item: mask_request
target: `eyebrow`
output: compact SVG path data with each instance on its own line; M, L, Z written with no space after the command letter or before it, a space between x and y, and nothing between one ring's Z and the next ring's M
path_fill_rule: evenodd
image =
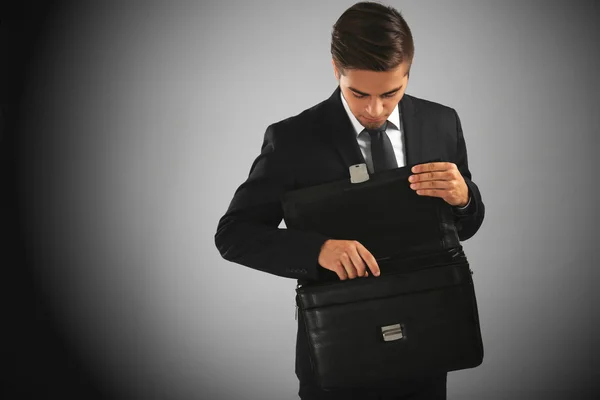
M348 87L348 89L358 94L365 96L371 96L367 93L365 93L358 90L354 88L350 87ZM391 94L401 89L402 87L402 85L390 91L381 94L382 96Z

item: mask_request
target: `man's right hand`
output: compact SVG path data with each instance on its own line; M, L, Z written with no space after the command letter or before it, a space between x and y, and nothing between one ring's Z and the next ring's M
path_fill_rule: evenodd
M364 277L368 276L367 266L375 276L379 276L380 270L375 258L362 244L357 241L351 240L342 240L328 239L322 246L318 259L318 263L324 268L336 273L341 281L348 278L353 279L357 277Z

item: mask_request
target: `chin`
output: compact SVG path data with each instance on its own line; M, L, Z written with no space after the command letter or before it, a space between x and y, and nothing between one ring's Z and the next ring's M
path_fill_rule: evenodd
M362 120L360 121L364 127L368 129L372 129L379 128L385 121L385 119L382 119L382 120L378 122L374 122L365 120Z

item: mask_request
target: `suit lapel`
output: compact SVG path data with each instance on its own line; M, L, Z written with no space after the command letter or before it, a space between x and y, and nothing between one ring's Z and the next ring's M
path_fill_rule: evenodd
M329 138L331 144L337 151L344 165L348 167L355 164L366 163L360 150L355 132L342 103L340 98L341 94L339 85L327 101L328 111L325 120L328 132L325 136ZM422 124L418 111L411 96L405 94L399 104L401 114L407 165L411 165L416 164L422 161L424 156L423 151L424 147L423 143Z
M357 138L352 125L341 101L341 91L339 85L328 100L328 111L325 120L328 126L328 136L332 145L337 151L343 162L346 167L357 164L365 163L365 161L357 141Z
M405 93L399 104L401 114L404 139L404 145L406 157L406 164L409 165L417 164L423 161L424 154L423 153L425 147L423 142L424 138L422 128L422 121L413 100L413 98Z

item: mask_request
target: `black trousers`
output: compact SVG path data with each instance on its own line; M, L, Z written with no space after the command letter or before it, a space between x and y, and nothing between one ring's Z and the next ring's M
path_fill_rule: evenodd
M300 380L298 393L301 400L307 400L446 400L447 378L447 374L412 382L403 388L399 387L397 389L389 388L384 390L354 389L334 391L323 391L313 382L309 380Z

